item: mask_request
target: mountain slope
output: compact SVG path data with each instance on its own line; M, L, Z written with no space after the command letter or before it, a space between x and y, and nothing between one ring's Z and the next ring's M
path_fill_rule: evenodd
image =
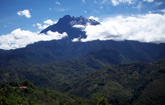
M73 81L69 81L65 83L60 85L59 88L61 91L73 94L82 97L87 98L91 98L95 95L97 95L101 94L107 98L112 105L164 105L165 89L164 83L165 79L165 60L160 60L157 62L152 64L142 63L137 63L125 65L113 66L107 67L93 73L87 76L82 77L74 80Z
M22 48L14 50L4 51L5 50L0 50L0 67L26 67L43 64L46 64L54 62L70 60L71 59L90 54L98 59L102 58L104 54L104 58L109 58L109 60L107 61L102 61L110 64L120 64L134 62L138 61L151 62L155 61L162 58L165 58L165 44L139 43L141 42L131 41L114 41L110 40L104 41L99 41L99 40L88 42L72 42L72 39L77 38L81 36L81 38L86 38L86 33L79 28L72 27L75 25L84 25L86 24L97 25L101 23L91 19L86 19L83 17L72 17L68 15L66 15L57 22L57 24L52 25L48 27L42 31L40 32L45 34L49 31L57 32L61 33L66 32L68 35L68 37L61 40L45 41L38 42L27 46L26 48ZM111 56L114 51L117 54L116 57ZM96 54L97 53L95 52L100 53L99 51L101 51L102 55ZM114 57L112 59L109 57Z
M45 89L37 87L27 81L23 81L19 83L16 82L16 81L12 81L8 83L1 83L0 81L0 101L1 105L36 105L89 105L90 100L86 100L72 95L61 93L55 90ZM24 87L26 88L19 88L21 87L25 86Z
M125 63L131 63L128 58L123 58L118 52L111 50L106 50L106 54L108 55L105 55L105 50L101 50L97 52L92 52L83 56L70 60L47 64L29 67L19 68L10 68L12 67L4 68L0 68L0 81L10 81L13 79L15 79L19 81L26 79L27 79L34 83L35 85L43 87L51 87L56 86L65 81L73 79L81 76L86 75L95 71L105 66L107 66L111 64L116 64L124 62ZM97 54L99 53L100 55L98 56Z
M124 41L118 42L110 40L108 41L100 41L84 42L86 43L80 42L74 42L63 40L64 41L59 40L57 41L44 42L40 42L30 45L29 45L25 48L15 50L3 51L0 52L0 67L24 67L42 64L46 64L59 61L64 61L78 57L82 56L88 53L101 51L111 50L115 51L122 55L124 58L128 58L132 60L133 61L137 61L152 62L158 59L165 58L165 44L142 43L134 41ZM117 63L115 64L119 64L121 63Z

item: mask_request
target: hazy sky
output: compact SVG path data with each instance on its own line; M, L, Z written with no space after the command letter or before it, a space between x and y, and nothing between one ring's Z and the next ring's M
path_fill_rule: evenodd
M1 46L4 43L8 41L6 35L12 37L13 35L17 36L17 32L21 33L22 31L25 32L37 33L48 26L53 24L57 22L59 18L60 18L67 14L77 17L78 16L83 16L87 18L91 16L98 18L100 22L104 24L104 29L100 30L94 37L96 37L103 33L106 33L102 40L104 40L107 34L111 34L116 35L123 34L125 35L115 40L126 39L137 39L127 35L136 33L141 30L140 27L145 22L144 28L152 25L155 27L151 27L146 30L144 30L137 35L142 34L146 35L154 32L160 36L157 41L162 40L159 42L164 42L164 37L162 34L165 29L162 24L165 24L165 0L0 0L0 36L4 36L0 38L0 48L5 48ZM85 30L89 36L88 39L82 39L82 41L87 41L93 39L91 34L96 34L88 31L92 29L89 25ZM108 27L116 27L117 31L113 32L114 29L111 29L111 32L107 32ZM141 41L152 42L152 38L148 39L141 39ZM126 31L122 29L126 27L130 27L129 29L125 29ZM133 26L134 23L136 23L138 27ZM159 22L159 25L155 26L156 23ZM15 42L10 43L12 46ZM93 30L99 27L94 27ZM133 32L128 31L133 29ZM144 33L149 31L151 33ZM108 25L104 23L110 23ZM153 28L156 28L153 32ZM159 28L160 26L161 30ZM113 38L108 38L111 39Z

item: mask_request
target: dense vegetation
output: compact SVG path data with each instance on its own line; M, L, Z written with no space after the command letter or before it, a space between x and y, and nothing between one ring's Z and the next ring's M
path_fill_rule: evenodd
M51 87L56 86L61 83L67 80L68 80L88 74L93 72L97 70L89 66L94 66L90 64L88 66L84 64L83 64L76 59L74 60L70 60L65 62L61 62L50 64L43 65L31 67L25 68L0 68L0 74L1 72L0 79L0 80L5 82L10 81L14 79L18 81L20 81L26 79L27 79L34 83L35 85L43 87ZM96 65L95 68L97 67Z
M87 76L82 77L74 80L73 81L69 81L65 83L60 85L59 88L61 91L69 93L85 98L91 98L95 94L101 94L108 99L111 104L114 105L164 105L165 101L164 99L165 97L165 73L165 60L160 60L157 62L152 64L142 63L137 63L124 65L112 66L106 67Z
M76 62L78 59L60 63L50 65L46 65L34 67L23 69L6 69L0 70L1 74L0 77L2 82L0 84L0 101L4 103L4 105L8 104L9 105L12 103L17 104L46 104L65 105L63 104L70 105L101 105L102 102L107 104L110 103L113 105L162 105L165 103L164 99L165 95L165 88L164 84L165 78L165 59L160 60L155 63L150 64L146 63L138 63L128 64L113 66L108 66L101 69L95 72L94 73L94 68L97 68L97 65L90 69L92 73L86 76L79 77L84 70L90 71L89 67L90 63L85 69L80 63ZM27 81L23 81L19 83L11 80L20 81L24 79L28 79L37 85L43 87L51 87L56 90L45 89L37 87ZM76 77L76 73L81 73L77 77L79 78L71 80L72 76ZM19 86L27 86L27 89L19 89ZM71 81L64 82L69 79ZM62 93L57 91L62 91Z
M76 96L62 93L59 92L54 90L40 88L35 86L31 83L28 83L30 82L26 80L19 83L15 81L12 81L8 83L0 83L0 104L3 105L110 105L107 100L102 96L94 96L92 100L83 99ZM20 88L23 87L25 88Z
M74 79L74 78L89 74L105 66L123 63L123 62L127 63L134 62L124 57L116 51L112 50L103 49L96 52L92 52L85 55L71 60L58 62L54 63L41 65L29 67L20 68L18 67L14 67L0 68L0 74L1 72L0 79L2 81L10 81L14 79L20 81L26 79L27 79L34 83L35 85L43 87L51 87L56 86L65 81L68 80Z

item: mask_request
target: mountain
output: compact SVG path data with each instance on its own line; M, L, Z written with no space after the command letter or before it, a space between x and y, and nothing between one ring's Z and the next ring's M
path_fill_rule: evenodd
M83 31L79 28L75 28L72 26L77 25L87 25L88 23L92 25L96 25L100 24L100 23L92 19L87 19L81 16L79 17L71 17L70 15L66 15L62 18L60 18L58 22L57 23L57 24L52 25L42 31L41 32L41 33L45 33L45 34L49 31L56 32L56 31L60 33L67 32L69 40L70 39L72 39L77 38L81 36L81 38L86 38L85 32Z
M54 43L46 42L44 43L42 47L34 47L35 44L28 47L34 48L28 50L27 48L23 49L16 50L12 50L11 53L16 54L16 55L9 56L8 59L10 60L9 64L8 64L1 59L0 60L2 61L0 69L0 81L10 81L13 79L15 79L19 81L26 79L30 80L32 82L36 85L42 87L51 87L56 86L61 83L65 81L89 74L96 71L101 68L106 66L113 65L124 64L128 64L139 61L147 61L149 62L151 58L151 60L158 59L156 55L158 52L156 51L161 51L161 49L159 50L159 45L162 49L162 44L158 45L154 44L145 44L137 42L125 41L126 42L104 41L97 41L93 42L89 42L81 44L81 42L75 43L70 42L71 44L75 44L75 48L72 48L73 46L67 48L67 43L64 51L67 51L67 53L62 51L56 56L57 52L55 49L53 50L53 46L57 46L60 44L56 45L52 44ZM137 44L140 49L143 47L142 46L147 49L142 50L137 50L139 51L143 51L143 53L135 53L136 50L130 48L136 48ZM155 55L154 52L147 53L148 49L150 49L151 48L156 48L152 50L154 51L155 49ZM66 59L62 60L60 59L67 56L71 57L70 54L73 57L67 60ZM61 47L62 45L62 42L60 48L54 47L57 48L59 52ZM129 50L125 51L125 47L129 48ZM96 48L97 47L92 48L92 46L99 46ZM128 47L129 44L132 47ZM87 52L89 50L90 48L90 52ZM9 66L4 66L5 64ZM78 55L78 54L82 54L83 55ZM46 44L45 43L48 43L48 45ZM116 50L119 49L120 47L120 50ZM20 51L23 50L24 52ZM40 49L43 48L42 50ZM29 52L32 51L34 52ZM8 53L3 53L6 54ZM148 56L145 55L147 54ZM42 64L45 63L47 64Z
M99 41L99 40L87 42L72 42L72 39L79 37L84 38L86 37L86 33L79 28L72 27L75 25L84 25L86 24L97 25L101 23L91 19L87 19L81 16L79 17L72 17L68 15L67 15L62 18L55 24L48 27L42 31L40 32L45 34L49 31L53 31L54 32L58 31L60 33L66 32L68 35L68 37L61 40L45 41L38 42L27 46L27 47L14 50L7 50L9 51L0 50L0 67L25 67L43 64L46 64L54 62L63 61L69 60L74 58L81 57L88 54L95 58L100 60L106 63L107 64L119 64L136 62L137 61L152 62L162 58L165 58L165 44L161 43L162 44L144 43L143 43L135 41L114 41L110 40L104 41Z
M89 54L99 59L104 56L105 59L108 59L110 63L113 64L129 63L138 61L151 62L161 58L165 58L165 44L161 44L143 43L132 41L124 41L118 42L110 40L108 41L96 41L88 42L82 43L84 42L77 42L65 41L57 40L59 41L40 42L30 45L29 45L25 48L13 50L5 51L0 52L0 67L23 67L37 65L42 64L46 64L59 61L64 61L75 58L83 56L87 54ZM111 52L116 52L116 58L112 58L114 60L118 60L118 62L114 62L109 60L112 60L107 58L108 55L110 57ZM124 59L126 60L121 62L120 59ZM100 52L100 54L98 53L96 52Z
M165 88L164 84L165 78L165 59L163 59L151 64L143 63L136 63L124 65L113 66L105 67L91 74L64 83L59 86L59 90L63 92L72 94L76 95L80 97L91 99L95 96L103 95L112 105L164 105L165 101L164 99L165 95Z

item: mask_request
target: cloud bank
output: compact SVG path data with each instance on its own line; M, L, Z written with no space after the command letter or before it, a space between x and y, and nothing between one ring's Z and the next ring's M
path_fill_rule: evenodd
M31 18L31 15L29 10L26 9L22 11L18 11L17 14L20 16L25 16L27 18Z
M31 32L32 31L22 30L20 28L18 29L17 29L13 31L9 34L0 36L0 49L8 50L13 49L21 48L25 47L29 44L32 44L36 42L43 41L57 40L61 39L65 37L67 37L67 33L65 33L65 32L61 34L57 32L53 32L49 31L48 30L47 35L43 34L39 34Z
M161 43L165 43L165 15L159 14L145 14L147 15L131 16L126 17L120 16L110 18L106 18L104 21L100 22L102 24L95 26L89 24L83 29L86 33L87 37L88 38L82 39L79 40L83 42L89 41L96 40L118 40L116 41L123 40L134 40L142 42L146 42Z

